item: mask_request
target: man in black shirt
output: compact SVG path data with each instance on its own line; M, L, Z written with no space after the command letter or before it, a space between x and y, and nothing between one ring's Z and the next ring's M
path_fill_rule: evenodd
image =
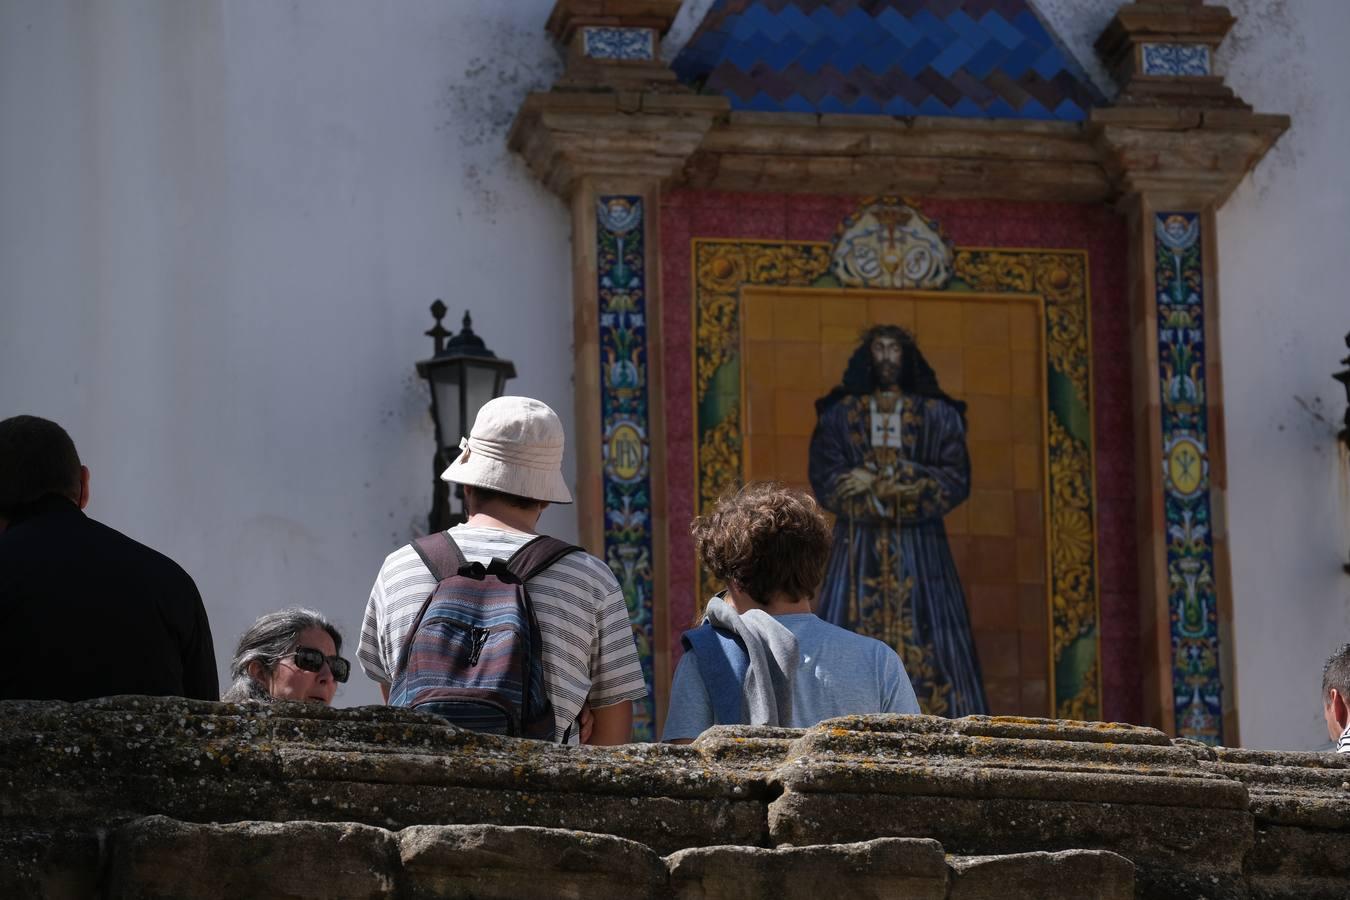
M214 700L220 696L211 633L201 597L189 574L167 557L87 517L83 511L89 500L89 469L81 464L71 437L57 424L37 417L19 416L0 421L0 631L5 646L0 655L0 699L58 699L70 701L121 694L182 696Z

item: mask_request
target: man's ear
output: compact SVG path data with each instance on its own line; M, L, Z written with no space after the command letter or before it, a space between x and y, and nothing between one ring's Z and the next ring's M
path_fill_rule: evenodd
M1332 715L1338 725L1343 731L1350 723L1350 703L1347 703L1347 698L1336 689L1331 688L1328 704L1331 708Z
M90 473L87 466L82 465L80 468L80 495L77 502L80 509L82 510L86 508L89 502L90 496Z
M259 660L253 659L247 665L247 672L250 678L259 683L268 686L268 673L264 665Z

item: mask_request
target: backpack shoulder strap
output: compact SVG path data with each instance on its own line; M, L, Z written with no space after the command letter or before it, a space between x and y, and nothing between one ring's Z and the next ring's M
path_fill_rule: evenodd
M743 687L749 664L749 656L741 638L732 631L721 628L705 621L702 625L683 634L682 643L686 651L694 654L700 674L714 713L714 725L744 724L746 719L743 715L744 692Z
M413 640L441 582L446 578L456 574L467 561L457 543L445 532L436 532L413 540L411 545L438 583L422 604L410 628L405 634L395 671L395 681L402 674L406 667Z
M461 567L466 564L466 559L454 539L446 531L440 531L418 538L412 542L412 547L438 582L458 573Z
M512 554L506 565L523 583L536 576L570 553L583 549L553 537L542 535L530 541Z

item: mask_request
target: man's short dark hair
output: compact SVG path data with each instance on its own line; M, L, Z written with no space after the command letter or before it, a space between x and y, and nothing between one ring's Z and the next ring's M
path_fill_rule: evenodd
M81 463L74 444L67 432L56 423L36 416L20 415L0 421L0 517L8 518L46 495L55 494L78 500L81 482Z
M1333 688L1350 702L1350 642L1340 646L1328 659L1323 668L1322 692L1324 699Z
M696 518L691 527L698 555L705 568L717 579L729 585L734 583L756 603L767 604L775 594L782 593L793 601L814 596L824 576L831 544L830 529L816 501L809 494L773 483L751 483L736 492L724 496L711 514Z

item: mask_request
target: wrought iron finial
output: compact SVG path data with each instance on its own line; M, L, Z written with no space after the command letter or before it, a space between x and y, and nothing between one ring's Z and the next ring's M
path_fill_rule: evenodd
M462 321L462 330L450 339L447 345L447 353L484 357L495 357L494 353L487 348L484 341L473 332L471 314L466 309Z
M442 353L447 338L451 337L452 333L443 327L442 321L448 310L442 300L438 299L430 305L430 310L435 320L434 326L424 333L428 336L433 338L435 348L434 352L437 356Z

